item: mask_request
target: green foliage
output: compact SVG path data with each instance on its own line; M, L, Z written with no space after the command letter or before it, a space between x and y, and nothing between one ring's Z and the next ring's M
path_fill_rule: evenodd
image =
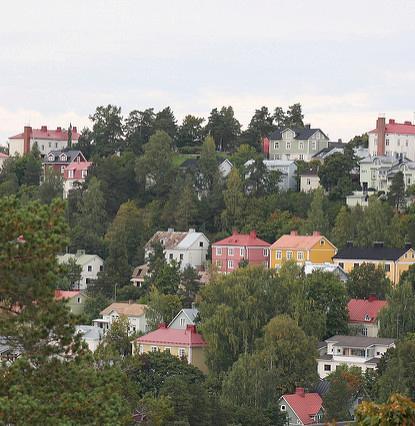
M59 280L57 283L57 288L65 290L79 289L80 282L81 280L82 268L77 262L75 258L69 258L68 262L60 265L61 271Z
M50 204L54 198L62 198L63 188L63 181L61 173L51 168L47 168L45 174L44 180L40 186L38 192L40 201L45 204Z
M390 205L398 211L398 210L402 209L405 205L405 188L404 177L403 173L400 171L396 173L392 180L391 186L390 186L388 194L388 201Z
M319 231L323 235L327 235L329 228L329 223L328 218L326 213L327 209L327 201L324 195L324 191L320 188L319 188L314 191L312 201L307 215L306 230L309 234L315 231Z
M201 145L204 137L204 130L202 125L205 120L204 118L198 117L191 115L186 115L178 129L176 139L177 137L177 147L189 147L194 146Z
M237 138L240 134L241 126L238 120L234 116L234 109L230 106L227 107L223 106L220 111L216 108L212 109L206 127L207 132L213 137L217 149L221 151L231 151L235 150Z
M94 357L97 359L105 358L106 354L115 354L122 357L126 356L131 354L131 341L128 316L121 316L113 321L110 328L106 333L104 338L94 354Z
M130 112L128 116L125 120L124 128L125 136L125 147L136 154L142 153L143 147L149 140L150 136L154 133L154 126L155 116L153 108L149 108L143 111L134 110Z
M156 287L152 286L150 290L149 299L147 305L146 314L147 324L151 329L155 329L162 323L168 324L181 309L182 307L182 303L180 297L174 294L162 294Z
M199 290L201 284L199 280L199 275L197 271L191 266L187 266L183 271L181 275L180 285L178 293L183 301L184 306L189 307L191 306L192 302L194 302L197 294Z
M243 188L243 184L237 169L233 168L227 179L227 187L224 193L224 197L225 209L222 213L222 218L224 229L231 230L240 227L243 223L243 216L246 202Z
M173 112L169 106L156 113L154 124L154 129L157 131L162 131L168 134L172 140L174 140L177 132L177 124Z
M379 299L384 300L391 290L391 282L385 275L384 268L380 265L376 267L374 264L368 263L363 263L351 270L347 284L348 293L350 298L367 299L370 294L375 294Z

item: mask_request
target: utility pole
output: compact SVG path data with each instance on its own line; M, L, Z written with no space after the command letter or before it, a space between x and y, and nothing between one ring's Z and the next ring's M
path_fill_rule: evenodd
M117 294L117 285L119 284L115 283L114 290L114 302L116 302Z

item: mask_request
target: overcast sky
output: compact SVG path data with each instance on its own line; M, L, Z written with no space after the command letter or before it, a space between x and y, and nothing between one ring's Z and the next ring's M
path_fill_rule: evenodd
M373 128L378 113L401 120L413 120L415 107L415 0L349 0L345 1L321 0L204 0L127 1L117 0L46 0L30 1L16 0L2 4L0 15L0 142L6 141L8 136L21 132L25 124L67 127L69 123L82 127L89 124L88 116L97 106L110 103L120 105L124 115L133 109L143 109L153 106L157 109L170 105L180 121L187 112L207 117L212 108L232 104L239 120L246 127L256 107L265 105L272 109L276 106L286 107L295 102L302 102L306 122L322 129L334 140L340 138L344 140Z

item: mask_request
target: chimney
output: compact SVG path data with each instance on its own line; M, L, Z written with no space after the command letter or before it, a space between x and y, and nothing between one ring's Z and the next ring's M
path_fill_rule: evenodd
M196 333L196 325L192 324L187 324L186 329L186 333L188 332L192 334L192 333Z
M190 234L191 233L195 233L195 228L189 228L188 234L189 233Z
M41 127L41 131L43 132L47 132L47 126L46 125L42 125Z
M303 126L307 129L310 129L311 128L311 124L305 124L305 126Z
M62 131L61 127L57 127L57 132L61 132Z
M249 235L251 239L255 239L257 237L256 230L251 230L250 234Z
M301 397L305 397L305 391L303 387L297 387L295 391L295 394L301 396Z
M384 247L384 242L382 241L374 241L373 243L373 247L376 248L380 248Z
M160 323L158 327L158 329L166 329L167 328L166 323Z
M291 230L290 235L293 236L298 236L298 231L296 230Z
M237 235L238 233L237 229L235 228L233 228L232 231L232 235Z
M319 231L313 231L313 234L311 235L316 236L320 236L321 235Z
M74 126L72 128L72 133L77 133L77 128L78 127Z
M395 124L395 119L389 119L389 124Z
M24 129L24 134L23 141L24 139L23 153L26 154L30 153L30 139L32 132L32 128L29 126L25 126Z
M268 159L269 157L270 144L270 140L266 137L264 138L263 139L262 146L263 152L266 158Z
M171 233L175 232L174 231L174 228L168 228L168 232Z
M376 294L371 293L370 295L369 293L368 300L370 302L372 302L377 301L377 297Z
M412 248L412 243L410 242L406 242L404 246L404 248L410 250L408 249Z
M412 125L411 121L404 121L404 124L407 125Z
M376 124L377 142L377 155L381 156L385 155L385 127L386 129L385 121L385 117L378 117Z

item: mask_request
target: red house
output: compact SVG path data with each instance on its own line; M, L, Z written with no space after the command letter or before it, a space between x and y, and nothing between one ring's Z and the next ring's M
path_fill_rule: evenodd
M212 246L212 264L220 273L228 273L238 268L241 261L247 261L249 265L263 266L268 267L269 265L269 243L257 237L255 229L248 234L240 234L235 231L233 231L232 235L222 240L215 242Z

